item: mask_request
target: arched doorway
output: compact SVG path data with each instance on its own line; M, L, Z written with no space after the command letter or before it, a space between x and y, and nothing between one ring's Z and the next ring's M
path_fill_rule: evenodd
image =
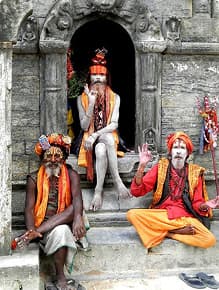
M108 51L106 57L107 61L107 65L111 75L111 87L116 93L120 95L121 101L120 109L119 128L120 136L125 142L126 146L130 149L134 148L135 142L135 53L133 44L129 35L124 28L115 22L104 19L100 19L94 21L88 22L79 28L74 34L71 41L71 47L73 52L72 61L74 69L77 73L85 75L88 71L91 59L94 55L94 51L98 48L105 47ZM72 100L74 120L74 129L77 136L79 129L79 123L77 113L75 110L76 106L76 100Z

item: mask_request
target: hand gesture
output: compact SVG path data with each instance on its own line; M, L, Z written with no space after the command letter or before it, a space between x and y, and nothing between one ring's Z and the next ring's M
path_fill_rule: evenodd
M148 150L148 144L146 143L147 144L143 144L142 147L138 146L139 158L139 164L145 166L146 166L149 161L151 161L152 157L151 151Z
M98 91L97 93L97 91L93 89L89 90L88 84L87 83L84 87L84 91L87 95L89 100L89 102L94 104L96 100L97 96Z
M215 208L219 208L219 199L218 195L215 199L209 200L206 202L205 201L205 205L213 209Z
M18 248L23 248L27 246L30 242L30 241L35 239L39 237L40 239L42 236L42 234L36 231L37 230L29 230L24 233L24 234L16 238L15 239L15 240L17 244Z

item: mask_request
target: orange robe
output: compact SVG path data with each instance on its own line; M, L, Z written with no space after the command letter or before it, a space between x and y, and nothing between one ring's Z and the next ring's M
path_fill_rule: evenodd
M127 219L132 223L139 235L145 247L150 248L159 244L166 237L178 240L189 245L206 248L214 245L216 241L214 235L197 219L191 216L184 216L171 219L168 218L168 210L166 209L153 208L159 201L162 195L164 183L166 178L167 169L169 162L167 159L161 159L158 164L157 181L157 188L153 196L151 209L132 209L127 212ZM191 201L192 200L197 186L204 169L204 168L194 164L189 164L188 174L190 194ZM193 225L196 230L196 234L194 235L170 234L169 231L185 227L187 225ZM203 178L203 190L204 200L208 199L205 183ZM143 195L140 189L138 196ZM134 179L132 183L135 183ZM144 184L144 177L143 182Z

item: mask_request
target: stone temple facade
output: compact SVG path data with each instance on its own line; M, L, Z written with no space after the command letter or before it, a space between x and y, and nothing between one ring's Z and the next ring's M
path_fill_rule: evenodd
M215 192L214 177L212 166L212 158L210 152L203 155L199 155L199 143L202 120L197 109L197 96L201 99L206 95L219 101L219 0L169 0L163 1L135 0L18 0L0 0L0 120L1 124L0 155L1 166L0 173L0 254L10 253L10 232L12 221L11 212L15 212L24 199L24 189L26 174L38 167L38 160L34 153L34 146L40 135L52 132L67 133L67 88L66 73L67 51L70 47L73 52L72 60L74 69L79 71L87 69L94 50L99 47L106 47L108 51L108 63L112 78L112 88L121 96L120 121L119 131L130 148L135 151L138 145L148 141L157 155L165 154L165 139L168 134L177 130L183 130L191 136L195 146L193 161L201 164L207 168L207 179L213 196ZM216 160L218 160L219 149L216 148Z

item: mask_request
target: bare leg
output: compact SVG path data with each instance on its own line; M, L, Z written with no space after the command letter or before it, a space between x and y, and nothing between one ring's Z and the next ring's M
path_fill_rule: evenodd
M55 264L57 281L56 284L57 289L62 290L76 290L76 288L74 286L68 285L67 280L64 273L64 266L67 254L67 247L63 247L59 249L54 253L54 260Z
M98 143L95 147L96 163L96 167L97 183L95 189L94 196L90 205L90 210L96 211L96 210L100 209L102 205L103 195L103 189L104 181L107 169L108 163L106 152L106 148L105 144L101 143Z
M125 198L130 197L130 193L123 183L119 175L118 166L117 154L116 153L114 139L112 134L105 134L103 140L106 145L108 159L110 172L112 176L115 186L119 196L122 198Z
M67 251L67 247L63 247L59 249L54 253L54 258L55 266L56 270L57 282L66 282L66 278L64 274L64 264L66 259Z

